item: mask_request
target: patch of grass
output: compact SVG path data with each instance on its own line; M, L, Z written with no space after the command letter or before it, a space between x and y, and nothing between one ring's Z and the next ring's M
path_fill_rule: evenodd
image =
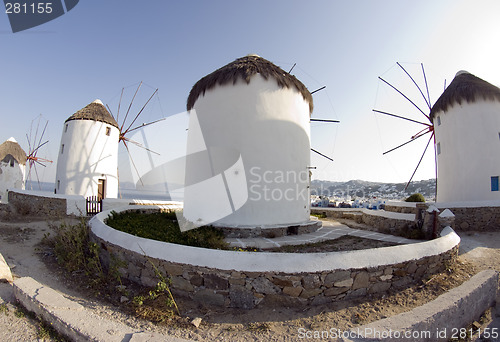
M51 227L56 232L52 237L48 234L44 236L43 243L52 248L56 257L58 264L64 268L68 273L75 274L82 273L86 275L90 286L94 288L98 288L110 283L114 280L121 282L120 275L117 268L124 266L121 261L114 257L107 270L103 266L99 257L100 251L100 246L94 242L90 241L89 234L90 229L86 221L83 217L77 224L70 224L64 223Z
M15 317L20 318L24 318L26 317L26 313L24 309L19 308L18 307L14 313Z
M104 268L100 258L100 246L89 239L89 228L85 219L81 219L77 224L68 224L64 223L52 227L55 232L54 236L47 234L43 240L43 244L51 248L58 263L65 272L66 276L83 288L90 289L95 297L102 299L108 299L116 303L120 302L121 295L132 296L132 301L127 306L137 317L144 318L154 322L165 322L181 315L169 287L170 279L163 275L153 262L148 259L158 280L156 286L151 289L132 290L133 286L129 288L122 283L120 268L126 267L126 263L110 253L110 262ZM50 332L50 326L41 326L40 333L43 337Z
M180 311L170 290L169 285L171 284L171 280L162 274L161 272L152 261L148 257L148 261L153 268L158 281L155 287L147 292L146 294L135 296L132 301L136 315L142 318L155 322L164 322L168 319L174 316L174 307L178 316L180 316Z
M247 325L247 329L248 331L261 332L266 332L270 330L271 330L271 326L267 323L250 323Z
M58 342L63 342L70 341L70 340L59 334L52 326L52 325L47 323L43 321L39 321L38 325L37 334L37 338L42 341L49 340L55 341Z
M215 249L228 249L228 246L224 239L224 235L221 230L208 226L193 229L185 232L181 232L177 220L175 212L171 211L151 213L143 213L139 210L119 213L113 212L105 221L106 224L113 228L136 236L166 242L190 246Z
M0 313L3 313L8 316L9 309L8 308L6 304L7 303L3 303L1 304L0 305Z
M323 213L311 213L311 217L312 216L316 217L320 219L323 218L327 218L327 217L326 213L322 212Z
M409 197L404 200L407 202L425 202L425 199L423 195L419 193L415 193L409 196Z

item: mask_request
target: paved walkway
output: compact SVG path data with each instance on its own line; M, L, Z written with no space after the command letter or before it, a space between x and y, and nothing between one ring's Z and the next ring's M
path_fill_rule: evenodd
M414 240L386 234L370 231L350 228L345 225L335 221L330 221L322 220L323 226L315 232L307 234L285 236L274 238L265 238L261 237L249 238L229 238L225 240L233 247L246 248L258 248L265 249L290 245L296 245L320 242L324 241L337 239L343 236L354 236L368 239L391 242L398 244L407 244L421 242L421 240Z

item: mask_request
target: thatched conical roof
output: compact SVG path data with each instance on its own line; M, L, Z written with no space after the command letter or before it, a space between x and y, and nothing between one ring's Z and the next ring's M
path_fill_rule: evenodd
M108 111L100 100L96 100L85 107L81 109L68 118L65 122L73 120L90 120L102 122L106 123L118 128L118 124L116 121Z
M495 101L500 101L500 88L497 87L487 82L476 76L464 71L459 71L450 84L438 99L431 109L430 117L432 121L435 114L441 111L446 111L449 107L456 103L461 104L464 100L468 103L474 102L480 99Z
M235 84L239 79L243 80L248 84L254 74L259 74L266 79L272 78L276 80L279 86L283 88L294 88L301 93L305 101L309 103L310 114L313 110L313 101L312 96L306 87L295 77L269 61L257 55L249 55L238 59L222 67L208 75L200 79L192 88L188 97L187 104L187 110L191 110L200 95L204 95L206 91L213 88L218 85L223 85L229 83Z
M27 157L25 152L17 142L12 138L11 138L0 145L0 161L3 161L6 157L6 156L10 155L21 165L25 165L27 160Z

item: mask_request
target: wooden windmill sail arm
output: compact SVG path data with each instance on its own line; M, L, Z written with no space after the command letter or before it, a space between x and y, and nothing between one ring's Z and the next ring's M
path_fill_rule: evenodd
M130 153L130 151L127 144L125 140L123 140L125 146L128 153L130 157L131 162L142 185L144 186L143 182L141 177Z
M340 123L340 121L339 120L323 119L315 119L311 118L310 121L313 122L327 122L336 123Z
M388 85L396 91L407 100L415 107L430 121L430 117L421 109L415 103L399 90L391 84L379 76L378 78Z
M387 112L374 109L372 109L372 111L378 113L394 117L406 120L412 122L420 124L427 126L432 126L428 123L426 123L408 118L402 116Z
M382 154L384 155L402 147L414 141L428 133L432 131L428 131L422 134L413 136L412 139L402 144L387 151Z
M166 118L161 118L163 119L159 119L148 123L142 123L141 125L137 126L136 127L129 130L128 129L128 133L129 133L135 130L148 126L152 124L154 124L161 121L166 120Z
M28 158L36 157L36 154L39 149L43 146L48 143L48 140L46 141L31 151L27 157Z
M311 92L310 93L311 95L317 92L326 88L326 86L323 86Z
M424 79L427 92L427 95L429 107L431 110L431 107L432 109L430 96L429 89L425 72L423 63L421 63L421 67L423 74Z
M36 150L38 150L41 146L45 145L48 141L47 141L44 143L43 144L41 143L47 127L48 123L48 121L46 121L44 128L39 138L38 144Z
M120 128L120 132L123 132L123 128L126 121L132 105L135 98L139 90L142 85L143 82L141 81L138 87L135 92L133 97L130 103L126 113L125 116L124 120L121 127Z
M324 154L323 154L316 150L312 148L311 147L311 151L312 151L325 158L331 161L335 161L333 159L329 157Z
M433 126L429 125L430 126L426 128L417 133L413 136L410 138L415 139L419 137L428 133L433 132L434 128Z
M120 108L122 99L124 91L124 88L122 88L122 89L119 102L118 104L117 117L116 119L118 123Z
M398 61L397 64L406 74L411 80L417 88L424 99L430 111L431 108L431 105L427 98L425 96L421 89L414 79L407 71ZM425 78L425 74L424 72L424 76Z
M160 153L154 151L137 142L125 137L122 138L125 144L125 142L129 142L136 145L137 146L146 150L157 155L160 155Z
M427 150L430 143L434 136L434 132L432 132L432 134L429 139L427 144L421 157L410 179L406 185L405 187L405 191L407 189L413 178L420 165Z
M46 165L42 164L45 163L54 163L52 162L54 161L43 158L37 157L31 157L27 158L29 159L34 162L35 162L40 165L45 167Z
M158 89L156 89L147 101L143 106L134 119L128 127L122 134L124 135L129 132L132 126L135 122L137 119L141 114L147 105L153 97L158 91Z

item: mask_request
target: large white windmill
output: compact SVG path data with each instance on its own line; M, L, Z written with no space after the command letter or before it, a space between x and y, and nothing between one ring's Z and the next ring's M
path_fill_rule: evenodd
M117 122L106 109L101 100L96 100L69 117L64 123L58 157L55 187L55 192L59 194L91 196L116 198L118 193L118 176L117 172L118 156L118 144L120 137L120 133Z
M380 77L378 78L401 95L428 119L423 121L410 119L409 117L374 109L374 112L406 120L424 126L423 130L412 136L410 140L384 153L389 153L406 145L425 135L429 135L429 139L422 155L407 185L411 182L432 140L434 144L436 183L436 202L463 202L496 200L500 199L499 183L500 171L500 158L498 158L497 148L500 143L500 89L493 85L465 71L459 71L451 83L444 90L435 103L431 105L428 86L423 65L422 70L426 93L422 89L401 64L396 64L404 71L423 97L428 108L428 112L423 110L411 99L396 87Z
M256 55L248 55L232 62L202 78L194 85L188 97L187 106L190 116L187 147L188 157L186 165L186 184L184 204L184 216L190 221L202 224L213 223L219 226L255 228L277 225L289 225L306 224L310 218L309 197L310 139L310 117L313 107L312 95L299 80L272 63ZM189 155L197 155L201 157L189 159Z
M465 71L460 71L432 107L430 117L433 122L436 141L438 191L437 192L437 202L451 202L500 200L499 178L500 174L500 159L498 151L500 147L500 89L493 85Z
M67 119L64 124L58 160L56 179L56 192L71 195L81 195L85 197L95 196L99 199L106 198L117 198L119 190L118 157L118 151L119 143L122 142L129 153L128 143L134 144L151 152L156 153L130 139L126 135L138 129L152 124L156 122L142 123L135 126L137 120L153 97L159 92L157 88L134 117L129 124L127 120L134 101L142 85L140 82L128 107L121 124L118 124L121 102L124 90L122 89L115 120L108 105L106 108L100 100L96 100L74 114ZM131 155L130 159L135 169Z

